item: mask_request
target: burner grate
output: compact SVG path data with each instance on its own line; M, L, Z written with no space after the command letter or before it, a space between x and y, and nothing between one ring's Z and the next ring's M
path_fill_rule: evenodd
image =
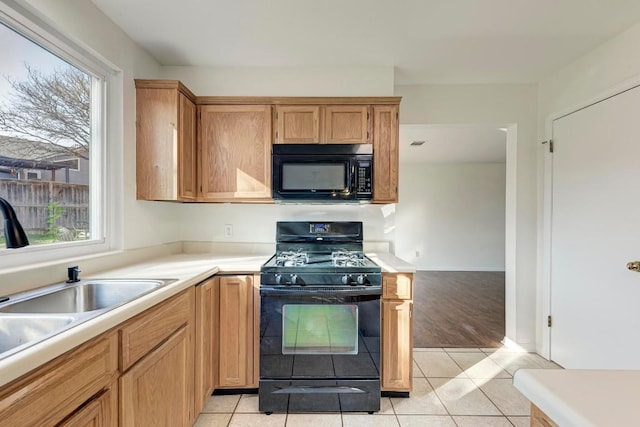
M276 265L279 266L291 267L292 266L301 266L306 265L309 261L309 255L305 252L284 251L276 254Z
M332 252L331 257L333 266L338 267L363 267L366 265L366 261L362 252L358 251L343 251L341 250L339 251Z

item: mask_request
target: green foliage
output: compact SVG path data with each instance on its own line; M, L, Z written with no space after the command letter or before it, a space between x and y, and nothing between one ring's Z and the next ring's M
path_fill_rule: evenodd
M64 210L58 201L51 201L47 206L47 210L48 214L46 224L47 222L47 233L52 240L56 241L60 239L60 231L57 225L57 220L61 217Z

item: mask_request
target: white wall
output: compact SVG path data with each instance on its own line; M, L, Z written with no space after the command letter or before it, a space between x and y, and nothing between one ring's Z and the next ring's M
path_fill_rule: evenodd
M128 36L88 0L29 0L29 4L33 6L38 14L54 28L102 58L119 72L116 79L120 99L111 99L118 104L111 106L113 111L118 113L115 126L111 129L107 139L108 148L115 154L114 161L108 165L108 179L113 191L113 196L108 202L108 206L115 207L123 218L122 224L118 225L119 237L124 248L128 249L165 243L180 239L179 229L174 225L179 219L179 209L177 205L135 201L135 97L134 78L160 78L160 66L150 55L135 44Z
M505 263L505 196L506 176L505 163L402 163L400 169L399 193L400 199L396 214L396 255L416 266L420 270L465 271L504 271Z
M537 158L536 129L537 103L537 85L396 85L396 94L403 97L400 107L400 124L502 124L507 127L506 229L512 231L507 233L505 247L506 289L506 335L508 339L528 349L535 349L535 334L536 308L534 303L536 296L536 270Z
M640 84L640 22L585 55L570 63L539 83L538 133L540 141L550 138L550 120L562 113L566 113L613 94L621 89L627 89L632 85ZM540 223L539 221L540 244L538 254L540 272L537 300L539 324L537 331L538 353L548 354L548 329L544 325L544 320L549 313L548 250L545 232L549 227L548 222L544 221L544 209L543 200L547 201L547 214L550 188L550 156L541 154L539 164ZM607 316L606 311L598 315Z

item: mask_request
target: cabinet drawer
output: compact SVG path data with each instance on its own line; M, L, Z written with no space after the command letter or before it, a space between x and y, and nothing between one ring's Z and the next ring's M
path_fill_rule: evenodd
M117 335L112 333L90 342L63 355L16 382L0 393L0 419L2 425L13 426L40 426L57 424L97 393L108 386L116 376L117 368Z
M382 297L385 299L400 299L411 300L413 295L412 274L383 274L383 293Z
M108 389L92 400L88 403L71 417L57 427L106 427L117 426L117 392Z
M120 371L124 372L142 357L166 339L174 332L189 321L194 311L194 288L192 287L186 291L134 318L123 326L120 330L121 353L120 366Z

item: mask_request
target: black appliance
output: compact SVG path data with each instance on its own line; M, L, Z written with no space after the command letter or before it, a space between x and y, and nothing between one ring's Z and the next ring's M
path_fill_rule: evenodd
M300 200L325 201L371 201L373 192L373 157L371 144L274 144L272 150L272 194L275 201Z
M362 222L277 222L276 254L261 267L260 302L260 355L259 410L266 413L281 412L364 411L371 413L380 409L380 327L381 269L362 253Z

